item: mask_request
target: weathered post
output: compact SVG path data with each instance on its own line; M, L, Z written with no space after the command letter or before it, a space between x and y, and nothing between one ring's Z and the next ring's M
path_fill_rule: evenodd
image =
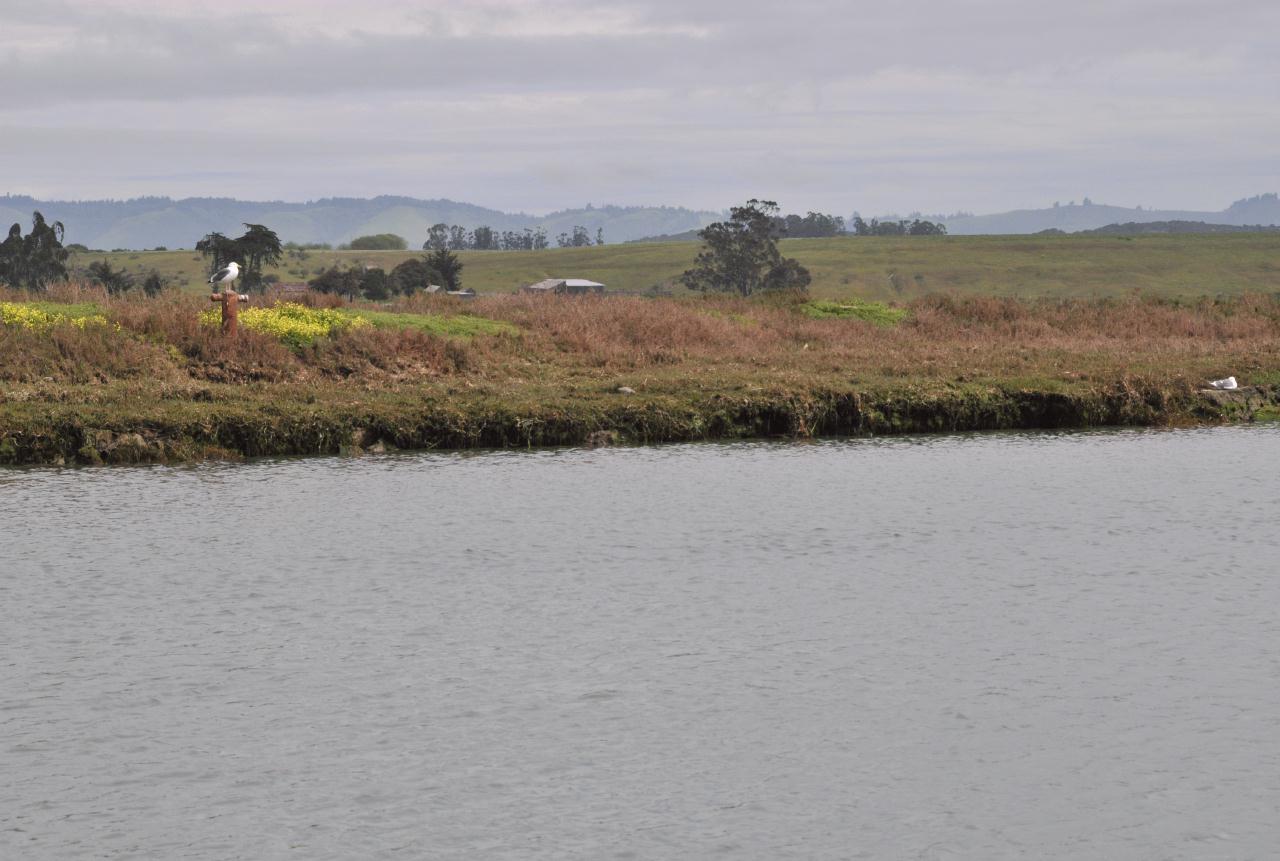
M242 301L248 301L248 296L231 290L225 290L211 294L210 301L221 302L221 326L223 334L229 337L233 337L237 334L238 318L238 304Z

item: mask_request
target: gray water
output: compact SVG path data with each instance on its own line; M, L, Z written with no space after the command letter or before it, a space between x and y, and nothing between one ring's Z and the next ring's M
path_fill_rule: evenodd
M1280 841L1280 494L1280 427L1185 431L1015 435L299 460L197 467L0 471L0 858L312 859L417 858L1276 858Z

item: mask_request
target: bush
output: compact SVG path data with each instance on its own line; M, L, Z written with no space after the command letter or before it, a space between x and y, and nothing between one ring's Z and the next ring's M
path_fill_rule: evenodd
M408 246L407 241L401 236L390 233L360 236L354 239L347 246L353 250L406 250Z

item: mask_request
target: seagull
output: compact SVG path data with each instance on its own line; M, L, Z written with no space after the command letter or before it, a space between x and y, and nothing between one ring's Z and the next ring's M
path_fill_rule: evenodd
M209 283L215 285L224 284L228 284L238 278L239 272L239 264L236 262L231 262L227 266L216 273L209 279Z

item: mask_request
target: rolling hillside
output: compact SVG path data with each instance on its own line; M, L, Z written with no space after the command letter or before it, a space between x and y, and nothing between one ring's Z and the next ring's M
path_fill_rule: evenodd
M1064 205L1041 209L1027 209L987 215L973 215L943 219L949 233L953 235L1004 234L1026 234L1051 229L1073 232L1099 228L1113 224L1185 221L1239 226L1280 224L1280 196L1272 193L1236 201L1224 210L1216 212L1142 209L1095 204Z
M858 297L881 300L897 300L939 291L1031 296L1120 296L1139 290L1158 295L1189 296L1280 291L1280 233L1232 233L1125 237L1094 235L1003 237L895 237L783 240L783 252L800 260L813 273L812 294L822 298ZM692 263L698 243L673 242L522 252L462 252L463 283L481 292L509 292L524 284L550 277L585 277L605 283L611 291L644 292L656 288L681 290L674 282ZM154 268L191 291L204 291L205 261L191 251L74 255L72 265L83 270L91 261L106 258L113 266L141 274ZM275 271L284 282L301 282L332 265L375 266L390 269L416 252L318 251L287 259Z

